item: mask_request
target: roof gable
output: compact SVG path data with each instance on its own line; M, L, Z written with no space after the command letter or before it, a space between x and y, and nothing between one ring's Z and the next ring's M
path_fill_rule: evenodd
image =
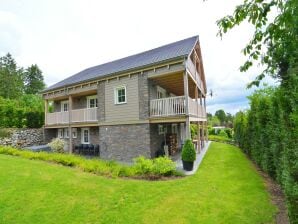
M66 86L87 81L121 72L127 71L154 64L164 61L180 57L186 56L190 54L195 45L198 40L198 35L193 37L182 40L169 44L150 50L130 56L103 64L88 68L55 84L46 89L44 92L47 91L52 90Z

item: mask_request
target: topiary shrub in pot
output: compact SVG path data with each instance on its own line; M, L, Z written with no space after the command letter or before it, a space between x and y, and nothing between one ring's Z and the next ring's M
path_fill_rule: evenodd
M182 161L184 170L189 171L193 170L193 166L194 162L196 159L196 152L193 144L191 140L189 139L187 139L184 144L182 150L182 155L181 153L182 159Z

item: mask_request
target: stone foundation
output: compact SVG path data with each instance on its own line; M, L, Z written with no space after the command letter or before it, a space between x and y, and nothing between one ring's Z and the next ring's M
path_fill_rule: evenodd
M36 145L40 145L44 144L44 134L43 129L10 129L11 135L8 137L7 137L0 139L0 145L12 146L14 147L21 148Z
M129 162L134 158L139 156L143 156L149 158L151 157L150 152L150 135L149 124L135 124L131 125L126 125L104 126L100 126L99 129L100 154L101 158L109 160L115 160Z

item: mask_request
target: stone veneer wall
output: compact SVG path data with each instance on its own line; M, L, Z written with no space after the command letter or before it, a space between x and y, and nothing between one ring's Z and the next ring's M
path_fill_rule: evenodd
M111 126L113 125L105 126L100 126L99 129L100 154L101 158L109 160L115 160L129 162L134 158L139 156L151 157L150 152L150 135L149 124L133 124L129 125L119 125Z
M44 134L43 129L11 129L11 136L9 137L4 138L0 139L0 145L12 146L15 147L20 148L35 145L40 145L44 144Z

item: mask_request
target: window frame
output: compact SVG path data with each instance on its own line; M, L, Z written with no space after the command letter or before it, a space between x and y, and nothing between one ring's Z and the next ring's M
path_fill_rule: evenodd
M98 108L98 100L97 95L93 95L91 96L87 96L87 107L88 109L93 108ZM95 99L95 107L90 107L90 101L91 99Z
M77 138L77 128L72 128L72 138Z
M88 128L81 128L81 143L84 144L90 144L90 129ZM88 132L88 142L83 141L85 140L84 137L84 131L87 130Z
M157 99L158 99L166 98L166 95L167 91L163 88L159 86L158 85L156 91L157 89L157 94L156 92L157 96L156 94Z
M160 135L165 134L165 129L164 125L159 124L158 127L158 134Z
M64 138L67 138L68 140L69 136L69 129L68 128L64 128L63 130Z
M118 86L114 88L114 103L117 105L126 104L127 102L127 90L126 85L120 85L122 86ZM125 97L125 101L123 102L119 102L119 98L118 93L119 93L118 91L122 89L124 89Z
M69 101L67 100L63 101L61 101L61 112L68 112L69 110ZM67 104L67 111L64 111L64 105Z
M64 129L63 128L59 128L58 131L58 135L57 133L58 136L57 137L61 139L62 138L64 138Z

